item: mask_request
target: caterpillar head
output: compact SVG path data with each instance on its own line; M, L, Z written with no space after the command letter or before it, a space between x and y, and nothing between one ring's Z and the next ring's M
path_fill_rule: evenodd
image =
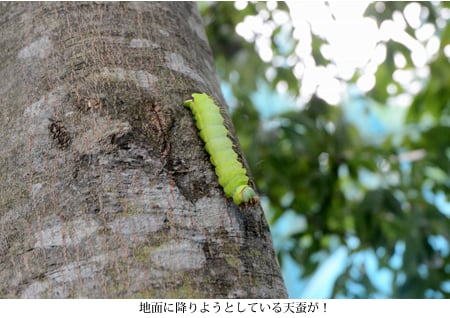
M258 197L253 189L247 185L242 185L237 187L233 195L233 199L234 203L238 204L238 205L242 203L249 203L254 204L258 202L259 201L259 197Z

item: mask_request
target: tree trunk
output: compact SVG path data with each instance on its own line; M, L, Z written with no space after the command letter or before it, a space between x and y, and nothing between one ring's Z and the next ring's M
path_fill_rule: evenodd
M53 2L49 3L0 3L0 130L2 138L0 152L0 298L51 298L81 297L98 298L163 298L286 297L285 291L266 222L260 205L239 207L224 196L195 127L192 115L182 104L193 92L207 92L223 105L212 57L195 3L175 2L100 3Z

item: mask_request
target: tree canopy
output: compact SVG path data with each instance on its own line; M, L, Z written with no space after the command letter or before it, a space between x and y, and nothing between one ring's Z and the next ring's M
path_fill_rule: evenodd
M373 2L363 8L363 15L353 17L367 28L367 34L355 28L346 15L345 3L321 2L308 3L260 2L215 2L200 5L224 90L228 98L238 136L264 204L267 218L271 224L279 260L283 267L287 259L293 259L299 266L301 279L309 279L329 256L339 250L344 250L346 256L338 277L333 283L332 297L358 298L363 297L420 298L450 297L450 207L449 203L450 171L450 46L450 3L420 2ZM344 50L336 45L344 41ZM288 219L288 226L279 226ZM383 277L383 287L378 280Z

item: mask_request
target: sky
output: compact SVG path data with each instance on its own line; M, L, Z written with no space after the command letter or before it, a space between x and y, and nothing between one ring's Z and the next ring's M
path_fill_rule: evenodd
M273 22L267 23L265 21L269 14L266 10L261 10L258 15L246 17L236 28L236 33L249 42L254 42L261 59L266 62L279 63L290 63L295 75L303 82L297 106L303 104L315 93L329 104L337 105L345 98L348 90L345 81L351 79L356 72L360 75L356 85L362 94L374 88L376 68L386 60L386 47L384 42L391 41L400 43L411 50L411 58L417 69L415 74L405 70L398 70L393 76L401 85L408 86L409 94L398 96L394 104L405 107L410 104L412 95L422 89L420 80L430 75L426 64L437 51L440 43L432 24L421 24L421 20L427 13L419 4L412 2L407 5L404 12L394 15L393 20L387 20L378 27L374 19L362 16L370 1L287 1L290 12L290 18L284 11L276 9L277 4L273 0L267 3L268 8L272 9ZM271 33L278 25L286 29L294 28L293 38L299 40L294 53L287 61L281 61L279 57L275 56L271 48ZM311 53L311 32L325 39L327 43L322 45L321 52L323 56L334 62L326 66L316 65ZM395 57L395 63L399 68L406 63L405 57L399 52ZM416 39L405 31L408 25L416 29ZM280 83L277 89L281 95L286 91L287 86ZM292 44L281 36L279 41L288 48ZM247 1L236 1L236 8L244 8ZM449 13L447 9L443 15L444 19ZM271 75L269 70L266 78L270 80ZM390 90L395 94L393 85Z

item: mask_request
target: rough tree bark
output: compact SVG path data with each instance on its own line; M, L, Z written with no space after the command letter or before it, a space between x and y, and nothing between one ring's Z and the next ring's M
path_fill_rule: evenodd
M177 297L201 298L220 297L286 297L285 291L266 222L260 206L237 207L231 200L225 198L197 133L191 113L182 103L192 92L207 92L223 104L211 54L195 4L182 2L96 3L53 2L49 3L0 3L0 201L0 298L75 297L105 298L128 297L156 298Z

